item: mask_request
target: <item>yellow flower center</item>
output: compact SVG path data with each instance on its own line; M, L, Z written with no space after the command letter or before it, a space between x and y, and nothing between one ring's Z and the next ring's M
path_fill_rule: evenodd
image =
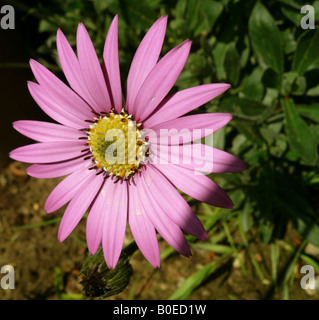
M123 111L120 115L112 112L96 119L87 132L88 136L88 143L90 146L90 150L97 168L102 169L109 173L109 175L127 179L134 175L139 169L146 159L146 154L148 151L148 143L142 139L141 132L138 128L141 125L136 125L135 121L133 121L130 115Z

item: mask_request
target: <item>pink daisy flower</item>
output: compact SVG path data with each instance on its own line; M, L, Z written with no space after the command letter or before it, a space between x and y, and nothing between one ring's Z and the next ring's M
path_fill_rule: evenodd
M103 69L100 64L89 35L83 24L79 24L77 32L77 57L60 29L57 33L57 49L62 68L70 87L39 63L31 59L30 65L38 83L28 82L29 91L41 109L59 124L37 121L15 121L14 128L26 136L40 142L14 149L9 156L16 160L34 164L26 170L29 175L38 178L53 178L66 176L49 195L45 204L45 211L49 213L57 210L69 202L59 226L58 241L66 239L76 226L86 211L88 211L86 234L89 252L94 255L101 243L108 268L115 268L121 252L125 235L127 220L138 247L149 262L155 267L160 267L160 255L156 231L176 250L185 256L192 255L183 231L205 241L208 236L200 221L176 188L196 199L218 207L231 208L233 203L224 191L212 180L198 170L193 160L187 163L161 164L161 153L157 153L160 140L150 136L148 142L142 130L159 133L161 129L177 129L177 134L183 127L189 130L200 129L200 137L204 137L207 128L214 132L226 125L231 119L231 115L222 113L181 116L206 103L229 88L229 84L207 84L183 90L166 97L183 69L190 51L191 42L187 40L171 50L158 61L166 29L167 17L162 17L153 24L138 47L128 74L125 104L123 103L118 54L118 19L116 15L107 34L103 55ZM199 145L205 152L207 161L213 165L211 172L215 173L240 171L245 168L244 162L232 155L209 146ZM183 141L187 146L168 142L170 157L179 159L181 148L190 148L195 137L191 135ZM120 163L113 163L106 150L115 142L120 146L125 160ZM124 140L108 141L105 137L111 129L122 130ZM129 132L134 129L133 147L128 144ZM120 148L111 153L120 155ZM152 152L152 161L147 161Z

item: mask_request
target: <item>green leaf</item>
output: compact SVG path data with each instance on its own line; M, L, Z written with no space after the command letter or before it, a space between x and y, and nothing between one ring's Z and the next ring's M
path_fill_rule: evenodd
M310 131L311 129L312 135L313 135L315 140L318 146L319 144L319 125L315 125L317 126L310 126Z
M213 51L214 60L216 68L217 75L217 79L220 81L221 80L225 80L227 76L226 73L224 65L225 65L225 60L228 47L228 43L218 42L215 47Z
M114 14L119 14L124 19L127 24L136 30L140 31L149 28L154 22L158 17L154 7L152 7L152 3L149 1L134 1L134 2L127 0L116 1L114 0L107 0L108 4L108 9Z
M187 5L187 0L179 0L177 3L175 10L175 15L177 19L184 19L184 17Z
M264 70L260 67L259 66L254 69L252 73L243 80L242 91L241 89L240 95L241 97L245 97L256 100L261 101L263 97L264 93L264 87L262 82L262 78Z
M306 92L307 97L308 96L319 96L319 85L316 86L311 88Z
M259 221L260 225L259 225L261 236L261 240L264 244L268 244L273 236L274 226L270 221L267 221L262 219Z
M271 68L278 73L279 76L281 76L283 69L283 54L279 31L277 27L273 18L265 7L258 1L252 12L251 16L249 20L249 32L251 39L254 52L257 59L260 65L265 68Z
M297 11L291 8L285 7L281 7L281 10L284 15L291 21L296 25L294 26L300 26L300 22L303 16L300 12L300 9L299 7L298 9L299 11Z
M183 0L182 4L177 6L179 17L181 17L181 15L184 11L186 16L184 17L189 27L189 30L193 31L195 36L197 36L203 33L209 33L217 19L221 13L223 8L223 5L216 1L204 0L189 0L185 3L187 3L187 8L185 8L185 4Z
M318 52L319 52L319 30L308 30L301 36L299 40L297 45L297 49L294 56L292 66L292 71L296 71L299 75L303 75L307 70L315 69L318 68L319 58Z
M271 123L267 125L262 125L260 128L260 132L269 145L271 145L273 142L278 140L282 127L282 122L280 121L272 123Z
M282 84L281 86L282 90L282 94L285 95L290 95L291 91L292 91L292 87L298 76L299 75L295 72L286 72L288 73L284 73L282 80Z
M317 0L315 1L314 1L312 5L314 9L315 13L315 21L319 21L319 1Z
M221 104L220 109L221 110L225 112L230 112L234 114L240 115L253 116L260 115L265 112L267 108L266 106L259 102L255 100L244 98L231 97L229 98L223 99Z
M215 271L218 264L228 257L230 255L230 251L229 253L226 253L217 260L213 262L211 262L207 264L202 268L186 279L182 285L169 297L168 296L168 300L173 300L177 299L182 300L186 299L195 289L198 286L211 274Z
M293 32L289 29L286 29L280 33L282 45L283 45L283 49L285 54L289 54L295 52L297 45L297 43L294 37L294 36Z
M295 95L303 95L305 92L307 85L306 80L304 76L298 76L293 84L292 89L292 94Z
M242 50L241 51L240 64L242 68L245 67L249 59L250 55L250 51L251 51L249 39L248 35L245 35L243 41L245 48Z
M297 112L302 116L307 118L311 120L319 123L319 104L313 104L309 105L296 105Z
M241 212L240 219L241 217L241 224L244 231L244 232L248 232L250 230L251 224L251 217L254 210L253 209L249 201L246 201L243 209Z
M276 104L277 106L278 95L279 97L279 92L277 89L271 88L267 88L266 91L264 98L262 102L265 105L270 108L275 108Z
M209 33L213 27L217 19L221 13L223 8L222 4L216 1L206 0L196 0L196 1L200 7L199 14L198 16L199 22L197 26L194 31L194 35L196 36L202 33Z
M280 90L281 84L281 76L272 69L271 68L267 68L264 72L263 74L262 81L263 85L267 88L271 88Z
M299 218L297 223L298 223L297 229L298 227L298 232L306 238L309 242L318 247L319 247L319 226L313 223L310 219L305 221L304 217L303 219Z
M285 129L288 136L288 140L292 150L296 152L307 164L311 165L315 164L317 157L317 147L314 139L308 126L304 120L300 118L298 114L295 106L292 100L288 99L282 99L281 103L283 107L285 116Z
M235 42L233 42L229 44L226 54L225 59L225 69L227 76L231 84L236 86L238 82L241 68L239 63L238 63L240 59L240 56L236 48Z

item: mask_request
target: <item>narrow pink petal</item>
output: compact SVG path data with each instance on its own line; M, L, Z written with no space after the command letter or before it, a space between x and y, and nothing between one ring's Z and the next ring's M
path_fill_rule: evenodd
M207 234L201 222L187 203L184 199L170 182L160 172L151 165L150 164L145 172L145 180L149 189L152 194L156 195L155 199L159 206L163 209L173 222L186 232L202 240L207 240Z
M149 142L153 143L162 144L174 144L187 143L191 141L200 139L213 133L217 131L226 125L232 118L231 114L223 113L211 113L207 114L201 114L185 116L177 119L170 120L166 122L161 123L151 129L151 130L155 131L155 135L149 135ZM147 135L147 128L145 132Z
M21 120L13 123L13 127L22 134L34 140L41 142L67 141L78 141L79 136L85 137L85 133L79 131L79 130L61 125L53 123L39 121L25 120Z
M103 58L103 66L104 76L110 86L110 91L112 96L113 106L116 112L120 113L122 109L122 94L120 72L119 63L118 40L118 15L116 15L113 20L109 29L106 39L104 47Z
M77 158L68 160L60 162L45 164L34 164L30 166L26 169L27 174L33 177L38 178L55 178L65 176L73 172L86 165L86 161L83 160L83 157L79 157Z
M53 119L62 124L69 127L78 129L87 128L87 124L84 120L86 119L80 119L76 117L59 105L55 103L41 86L33 82L28 82L28 88L32 97L44 112L48 115Z
M86 181L78 190L70 202L65 211L59 227L58 236L58 240L61 242L65 240L74 229L77 225L81 219L96 196L105 178L101 175L96 176L95 172L91 172L90 177Z
M61 142L49 142L37 143L20 147L10 152L10 157L15 160L24 162L29 163L49 163L62 161L80 156L81 155L81 151L84 147L83 142L79 141L65 141Z
M247 168L246 163L233 155L226 152L210 146L202 144L187 144L189 145L158 146L152 147L152 151L156 157L161 158L160 163L167 163L176 164L183 167L200 172L208 172L219 173L236 172L244 170Z
M232 209L233 205L231 200L227 194L212 180L206 176L197 172L195 176L194 171L183 168L177 165L153 164L156 168L164 174L172 183L175 187L179 189L185 193L198 200L209 204L217 207L228 208Z
M107 205L109 195L111 194L114 183L111 179L106 179L104 184L94 202L92 206L88 215L86 227L86 237L87 241L88 249L91 254L95 254L102 240L103 226L104 217L106 213L109 209Z
M187 60L190 51L191 43L188 39L181 44L170 51L160 60L152 70L143 83L137 95L132 112L133 112L136 121L139 122L147 118L156 108L172 88L183 69Z
M59 209L71 200L77 192L86 182L88 178L92 176L92 172L87 169L87 164L86 167L80 168L68 176L59 183L52 191L45 202L44 209L47 213L53 212Z
M91 95L89 91L85 81L80 67L79 62L72 48L64 35L60 29L57 32L57 36L56 40L57 44L57 49L61 66L66 78L72 89L92 107L96 112L100 109Z
M155 268L160 268L160 252L155 229L153 225L148 218L143 206L140 201L138 192L137 188L133 183L129 187L129 211L128 220L132 234L134 238L137 245L144 256L151 264Z
M213 99L231 87L229 84L224 84L207 84L198 86L180 91L164 99L157 109L148 119L143 122L145 128L151 128L159 124L179 117L197 108Z
M89 35L86 29L81 22L78 27L77 34L77 50L80 67L85 81L90 93L96 102L99 107L99 111L109 112L111 109L111 102L109 93L107 89L106 82L103 74L102 69L93 45Z
M58 78L50 71L38 62L34 60L30 60L30 65L34 75L40 85L46 92L51 99L55 101L55 103L63 108L67 109L70 113L77 117L81 119L92 119L93 115L91 109L87 103L82 99L71 89Z
M156 64L158 60L162 47L166 30L167 20L167 16L163 16L154 23L144 37L139 46L134 56L129 72L127 80L127 84L126 107L129 112L132 113L133 108L135 100L140 88L144 81Z
M109 194L104 193L107 208L104 214L102 241L103 252L107 266L111 269L115 268L116 265L122 250L125 234L128 210L128 203L127 184L125 181L122 183L117 183L113 185Z
M140 200L149 219L154 226L164 239L178 252L185 256L189 257L191 254L188 244L181 230L167 215L161 208L157 203L155 199L156 195L153 195L149 190L146 182L144 176L146 171L143 171L139 180L136 184L138 189Z
M212 172L217 173L225 173L242 171L247 169L247 164L242 160L231 154L216 148L213 148L208 146L204 146L205 150L204 152L207 154L208 158L212 155L213 163L213 168Z

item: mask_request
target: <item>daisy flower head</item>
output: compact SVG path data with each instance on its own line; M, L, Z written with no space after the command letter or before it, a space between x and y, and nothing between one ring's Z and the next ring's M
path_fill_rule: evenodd
M31 59L30 64L37 83L28 82L29 91L39 107L57 123L26 121L15 121L14 128L37 143L17 148L10 153L10 157L18 161L33 163L26 171L30 176L38 178L66 177L55 187L46 200L45 211L49 213L57 210L68 203L59 227L58 238L60 242L66 239L87 211L86 235L89 252L95 254L101 243L108 268L115 268L122 249L127 223L139 248L147 260L155 267L159 267L160 259L157 232L178 252L189 257L191 253L183 231L203 240L207 238L207 233L195 214L176 188L196 199L218 207L231 208L233 204L227 194L196 165L199 155L204 150L206 164L210 164L208 172L233 172L245 169L244 162L230 154L206 145L191 143L207 135L207 129L214 132L226 125L231 119L231 115L223 113L184 115L214 98L229 88L229 84L207 84L187 89L168 95L184 67L190 51L191 43L188 39L171 50L159 60L166 29L167 17L163 16L152 25L140 44L133 58L126 83L126 97L124 103L121 84L118 51L118 16L114 17L108 32L103 53L103 66L101 66L89 35L83 24L78 25L76 42L77 56L60 29L57 33L57 47L60 63L69 87L40 63ZM181 154L191 154L181 160Z

